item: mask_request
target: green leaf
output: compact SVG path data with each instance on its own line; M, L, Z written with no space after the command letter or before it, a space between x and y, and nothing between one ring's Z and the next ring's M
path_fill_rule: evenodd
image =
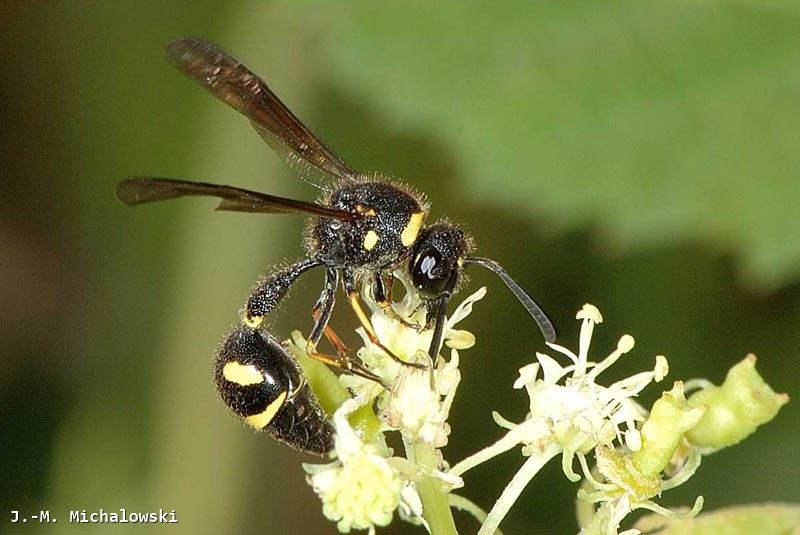
M748 535L756 533L760 535L781 535L795 533L800 529L800 504L754 504L723 508L713 512L701 514L692 519L682 520L670 520L658 515L649 515L642 518L634 526L646 532L660 528L659 535Z
M543 213L559 229L589 224L599 227L617 249L646 248L700 241L734 257L748 282L768 287L784 284L800 275L800 121L800 13L785 2L762 4L595 2L535 3L520 1L478 6L453 3L428 9L409 9L408 3L314 6L315 14L328 9L331 23L325 44L340 82L402 126L425 130L446 144L460 163L458 174L468 195L507 207L508 203L540 222Z

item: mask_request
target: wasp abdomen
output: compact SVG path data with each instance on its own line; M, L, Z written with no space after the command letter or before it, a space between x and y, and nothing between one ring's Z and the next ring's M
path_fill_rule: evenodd
M312 391L301 379L301 373L296 362L286 349L268 334L257 331L242 325L230 334L220 349L215 362L214 379L218 392L228 408L252 427L258 430L265 430L277 439L299 450L320 455L327 454L333 447L333 428Z
M268 277L262 279L246 302L243 321L250 327L255 329L260 326L266 316L271 313L286 295L292 285L300 275L309 269L320 265L322 261L315 259L307 259L283 268L273 273Z

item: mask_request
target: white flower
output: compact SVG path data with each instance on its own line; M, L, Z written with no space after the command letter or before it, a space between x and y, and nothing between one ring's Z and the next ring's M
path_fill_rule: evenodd
M336 431L335 448L336 461L325 465L304 464L309 482L322 501L324 515L329 519L336 522L339 531L345 533L353 529L367 529L374 530L374 526L388 526L401 500L401 493L404 487L399 473L388 460L389 452L375 444L366 444L358 438L348 421L347 416L362 404L362 400L350 399L337 410L333 420Z
M548 421L551 433L564 451L562 467L567 477L574 482L581 478L572 469L573 455L577 452L586 452L601 444L610 444L615 438L635 451L642 445L636 423L645 420L647 411L632 398L653 381L661 381L669 370L665 356L656 356L654 370L640 373L606 386L596 383L598 376L634 347L634 338L629 335L622 335L614 351L597 364L588 360L588 351L595 324L602 323L602 317L597 307L587 304L575 316L582 321L578 355L563 346L549 343L549 347L567 357L572 363L563 367L546 354L537 353L538 362L520 370L520 378L514 383L514 388L526 387L530 398L530 419L544 419ZM538 373L541 368L541 380Z
M475 337L468 331L455 329L455 325L471 313L474 303L486 296L486 288L481 288L462 302L446 320L443 332L444 344L451 348L450 360L438 357L436 369L430 371L428 353L433 330L414 327L425 323L424 304L414 291L408 289L403 300L394 306L394 314L387 314L369 299L365 299L372 309L371 321L379 340L400 358L407 361L426 364L427 368L404 366L396 362L371 341L362 328L357 330L365 345L357 353L368 368L391 386L388 392L373 381L350 375L340 375L339 382L356 394L371 400L378 398L379 414L388 427L407 433L413 441L419 440L438 448L445 446L450 430L447 420L460 378L458 349L466 349L475 344Z
M573 469L573 461L576 454L580 456L600 445L610 445L615 439L633 449L641 447L641 438L635 424L643 420L648 412L632 399L649 383L662 380L668 371L667 360L662 356L657 356L653 370L640 373L606 386L597 383L598 376L634 347L634 338L628 335L622 336L613 352L599 362L589 361L588 353L594 326L602 322L602 317L596 307L586 304L575 318L582 320L578 355L560 345L549 343L548 347L570 359L564 367L547 354L537 352L537 362L520 368L520 375L513 387L518 389L525 388L529 396L529 414L524 422L517 424L509 421L494 413L495 422L508 430L507 434L494 444L453 466L451 474L459 476L471 468L518 445L522 445L522 452L528 459L498 500L479 533L492 533L530 480L546 462L558 454L562 453L562 469L569 480L576 481L581 478Z
M460 373L458 369L459 356L456 350L452 348L450 361L440 358L436 369L433 373L433 386L430 371L407 367L401 370L396 381L390 390L388 400L382 418L391 428L400 429L413 440L424 442L438 448L445 447L450 430L447 420L460 378Z
M523 446L523 453L527 455L550 442L555 442L564 456L563 468L566 476L574 482L581 478L571 467L575 452L588 452L599 444L609 444L615 439L627 443L634 449L641 443L635 423L644 420L648 412L632 399L652 381L660 381L667 373L667 360L657 355L653 371L640 373L607 386L595 382L600 374L633 348L635 340L629 335L622 336L613 352L598 363L588 360L588 351L594 326L602 322L602 317L596 307L586 304L575 318L582 320L578 355L560 345L548 343L549 348L569 358L569 364L563 366L547 354L537 353L537 362L520 368L520 375L513 388L525 388L529 396L529 414L525 421L519 424L513 423L494 413L495 421L502 427L509 429L509 433L497 443L454 466L451 472L459 475L478 464L519 444Z
M365 301L372 308L371 322L378 338L383 345L404 361L427 364L427 355L431 342L433 329L422 329L426 322L426 306L413 288L407 286L403 300L391 306L393 313L388 314L372 301L371 297L367 295ZM482 299L486 294L486 288L482 287L462 302L446 320L443 332L444 345L456 349L467 349L475 344L475 337L467 331L455 329L455 325L467 317L472 311L474 303ZM359 350L358 355L373 372L389 382L399 373L402 366L387 355L369 339L362 327L356 330L365 345Z
M405 481L401 495L401 499L398 511L400 518L407 522L417 525L423 525L429 531L428 525L423 516L423 504L416 485L409 481Z

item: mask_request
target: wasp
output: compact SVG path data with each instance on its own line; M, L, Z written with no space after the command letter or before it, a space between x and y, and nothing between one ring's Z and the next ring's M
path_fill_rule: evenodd
M305 347L309 356L353 374L380 381L358 358L350 354L329 324L339 286L371 341L393 358L413 367L422 365L403 362L381 343L360 300L360 289L367 285L376 303L389 315L393 315L391 291L395 274L412 283L426 307L427 328L434 329L428 355L433 365L440 351L448 302L457 290L465 267L476 264L497 274L533 318L547 341L555 341L555 329L543 311L496 261L472 255L472 240L463 229L444 220L426 226L429 206L422 195L386 176L358 173L310 131L251 70L213 44L194 37L181 37L167 44L167 58L175 67L248 119L258 134L302 179L324 191L323 199L311 203L223 185L153 177L130 177L117 184L117 197L128 206L185 196L206 196L220 199L217 210L253 213L309 215L305 236L306 257L272 273L259 281L243 307L242 322L228 337L217 354L214 373L217 390L230 410L253 426L302 451L323 455L332 449L333 430L293 357L264 326L264 319L275 309L301 275L315 268L325 268L325 284L312 311L314 321ZM323 335L334 345L336 355L319 352L318 347Z

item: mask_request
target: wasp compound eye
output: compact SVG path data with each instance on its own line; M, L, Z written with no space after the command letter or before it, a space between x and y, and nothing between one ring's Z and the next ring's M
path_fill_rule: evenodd
M469 248L468 240L463 231L453 225L446 223L437 223L426 228L421 234L415 246L409 265L411 280L413 284L422 297L428 300L440 298L443 294L452 292L456 287L460 270L459 263Z
M440 295L444 290L453 275L453 267L452 262L445 260L441 254L435 249L431 248L426 250L415 257L412 265L411 272L412 281L416 289L425 297L432 297Z

